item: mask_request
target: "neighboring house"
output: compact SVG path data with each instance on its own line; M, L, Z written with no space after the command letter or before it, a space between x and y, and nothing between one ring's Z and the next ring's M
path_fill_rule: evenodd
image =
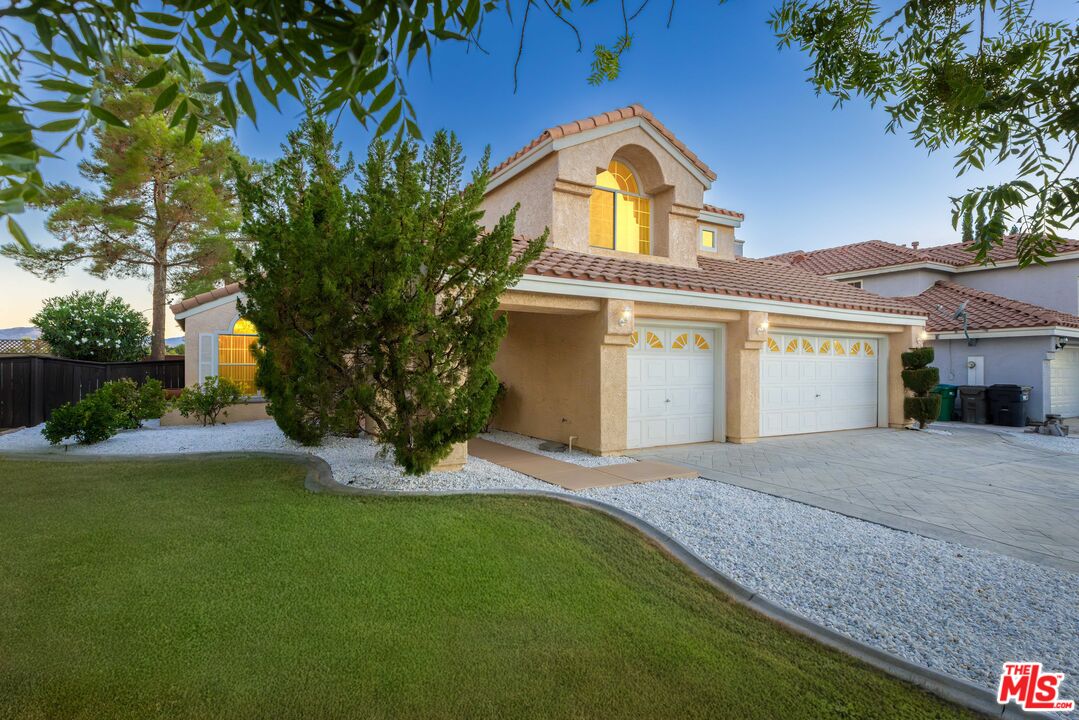
M501 309L508 314L509 330L494 364L508 391L495 423L499 428L575 445L595 453L619 453L625 449L707 441L751 442L762 436L904 424L899 353L920 342L925 317L908 303L880 297L781 263L742 258L735 232L744 216L704 203L716 174L650 113L636 105L548 129L494 170L484 207L489 225L519 202L517 233L531 238L550 228L549 246L520 282L502 298ZM247 349L254 336L235 312L240 286L232 285L172 305L178 321L185 325L189 383L212 373L248 380L253 362Z
M1032 387L1029 417L1040 421L1049 412L1071 417L1079 413L1079 242L1068 241L1044 264L1018 268L1015 236L1007 237L992 251L987 265L975 263L973 253L962 243L926 248L898 245L877 240L806 252L796 251L769 258L828 278L853 284L868 291L908 301L927 313L927 342L937 349L935 365L941 369L942 382L963 385L1019 384ZM961 308L965 309L966 333L962 317L955 317Z

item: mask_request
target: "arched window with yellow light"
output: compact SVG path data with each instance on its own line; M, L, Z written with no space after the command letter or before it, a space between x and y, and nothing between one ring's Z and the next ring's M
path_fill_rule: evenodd
M247 319L241 318L234 323L230 333L218 335L218 375L231 380L240 386L245 395L255 395L258 391L255 385L255 375L256 363L253 349L258 340L257 330L254 324Z
M651 200L643 194L637 176L629 166L618 160L612 160L607 169L598 173L590 201L590 219L589 236L590 246L641 254L651 254Z

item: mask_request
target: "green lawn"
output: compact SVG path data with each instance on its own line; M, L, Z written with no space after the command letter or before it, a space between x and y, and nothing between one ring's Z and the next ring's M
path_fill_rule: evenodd
M270 460L196 462L54 463L0 460L0 718L318 718L570 718L953 718L967 714L763 620L714 591L632 531L597 513L542 499L482 497L365 499L313 495L303 490L300 468Z

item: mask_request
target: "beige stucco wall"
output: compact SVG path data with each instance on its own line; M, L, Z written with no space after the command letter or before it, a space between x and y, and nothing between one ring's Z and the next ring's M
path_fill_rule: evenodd
M232 405L225 409L218 419L218 424L230 424L238 422L244 422L269 419L266 409L266 403L261 401L256 401L248 403ZM192 425L200 424L194 416L185 418L177 411L173 410L163 416L160 422L161 426Z
M233 325L238 318L238 312L235 300L233 301L192 315L185 319L184 323L185 337L185 385L190 386L203 380L199 376L199 334L209 333L214 334L230 332Z
M700 249L698 243L698 254L705 257L709 257L727 260L732 260L736 257L735 246L735 230L733 227L709 223L701 221L698 228L698 237L700 236L700 232L705 229L713 231L716 237L716 250L713 252Z
M722 329L725 353L716 360L721 363L725 406L719 409L717 429L728 441L742 443L757 442L760 428L760 352L769 332L801 330L873 335L887 339L887 425L900 428L906 424L902 408L904 393L900 376L900 353L920 343L921 327L831 320L791 315L614 300L606 300L600 311L570 310L570 300L536 294L527 303L518 297L512 299L515 310L508 312L510 329L495 362L495 372L508 387L507 398L495 422L498 428L564 443L574 434L578 447L598 454L615 454L626 451L626 378L628 335L639 322L668 321L711 324ZM630 308L633 319L626 327L617 325L623 309Z
M650 262L667 262L684 266L696 266L699 232L698 216L703 204L704 184L678 159L640 127L630 127L612 134L592 139L554 152L519 174L510 178L490 191L484 201L484 224L489 228L516 203L521 203L516 228L518 235L533 237L550 227L549 245L584 253L595 252L589 245L589 199L597 172L606 168L615 156L635 169L642 191L652 199L652 256L644 256L628 253L616 253ZM731 233L731 252L733 256L733 237Z

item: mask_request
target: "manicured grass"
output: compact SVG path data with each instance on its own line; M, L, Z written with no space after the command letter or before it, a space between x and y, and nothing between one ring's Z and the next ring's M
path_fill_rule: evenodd
M301 469L271 460L65 463L0 460L0 717L125 718L485 718L954 718L968 714L765 621L723 597L636 534L604 516L542 499L479 497L365 499L312 495L303 490Z

